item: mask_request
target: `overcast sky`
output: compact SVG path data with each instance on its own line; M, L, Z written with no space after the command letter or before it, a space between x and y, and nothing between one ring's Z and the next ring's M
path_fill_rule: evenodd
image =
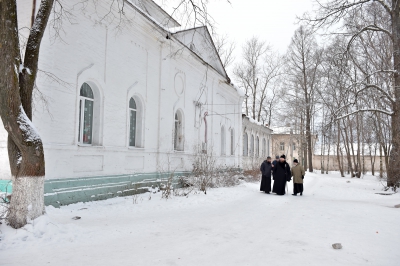
M242 45L253 36L257 36L269 43L277 50L281 53L285 52L288 45L290 44L291 38L295 30L299 25L296 24L296 16L301 16L304 12L312 10L313 4L313 0L230 0L231 5L225 0L210 0L209 12L214 18L217 24L217 32L220 34L227 34L229 38L237 43L235 53L236 61L239 61L242 49Z

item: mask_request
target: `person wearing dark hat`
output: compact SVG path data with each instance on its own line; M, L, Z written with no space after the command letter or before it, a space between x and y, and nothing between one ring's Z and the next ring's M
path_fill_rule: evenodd
M297 195L299 192L301 197L302 196L303 190L303 180L305 175L305 171L303 167L299 164L297 159L296 158L293 162L293 165L291 173L292 173L293 179L293 184L294 182L293 189L293 196L297 196Z
M278 162L277 163L275 167L274 165L273 172L274 179L273 192L279 195L285 195L286 182L290 182L291 178L291 173L290 166L287 164L285 155L281 155Z
M269 155L266 160L261 164L260 170L262 174L261 184L260 187L260 191L262 191L268 194L270 194L271 190L271 185L272 167L271 158Z

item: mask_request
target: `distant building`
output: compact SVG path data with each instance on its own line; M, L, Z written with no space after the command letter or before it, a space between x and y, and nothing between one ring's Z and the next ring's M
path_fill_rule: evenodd
M242 128L243 154L242 161L243 169L246 170L258 169L267 156L271 156L271 135L272 131L269 127L246 116L242 114Z
M285 154L287 160L291 165L294 159L298 159L300 163L304 165L304 148L306 144L305 139L305 135L300 134L300 132L294 130L290 127L274 127L272 135L272 152L273 156L279 156ZM314 153L315 145L318 139L318 135L312 135L312 139L313 155Z

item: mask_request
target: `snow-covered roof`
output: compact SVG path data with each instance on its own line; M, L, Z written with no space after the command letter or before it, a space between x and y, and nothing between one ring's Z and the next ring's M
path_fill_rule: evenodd
M250 122L260 126L266 126L261 122L257 121L250 117L248 117Z
M243 113L242 118L242 119L244 123L245 121L244 125L248 125L248 123L252 124L257 127L264 128L262 129L268 130L269 133L271 133L272 129L270 128L266 125L265 125L261 122L257 121L250 117L248 117L244 114ZM249 122L245 122L246 120Z
M231 87L232 85L234 89L235 88L239 95L239 96L244 97L245 95L245 91L241 88L232 83L231 82Z
M290 134L291 130L291 127L272 127L271 129L273 130L273 134Z
M157 4L154 1L150 0L128 0L128 2L132 4L150 17L159 24L167 28L180 27L180 25L176 20Z

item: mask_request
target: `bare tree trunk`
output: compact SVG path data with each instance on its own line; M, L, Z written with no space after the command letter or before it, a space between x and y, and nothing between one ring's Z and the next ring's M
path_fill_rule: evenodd
M348 173L352 174L351 175L351 177L354 177L354 172L353 170L351 157L350 148L349 140L346 128L344 128L345 142L345 149L347 157L348 165Z
M341 161L341 157L340 140L340 120L338 120L337 123L337 137L338 135L337 144L337 157L339 169L340 172L342 177L344 177L343 163L342 165Z
M350 152L350 157L352 160L352 167L355 172L356 173L352 173L352 177L356 177L356 174L358 170L358 168L355 151L354 150L353 130L352 123L349 119L349 117L348 116L348 121L349 131L348 135L350 135L349 147L350 147L349 154Z
M44 153L42 141L31 121L32 115L32 93L36 76L40 44L53 4L52 0L42 0L38 13L28 39L24 63L20 57L20 49L18 31L16 0L12 1L0 1L0 32L2 36L0 40L0 57L3 61L0 65L0 114L4 127L8 134L8 149L10 168L13 181L13 192L7 219L12 228L19 228L25 225L29 219L35 219L44 213L44 184L45 170Z
M361 149L362 167L362 174L364 175L366 174L365 159L365 141L364 124L364 117L363 115L361 122L360 129L361 127L361 145L362 145Z
M308 109L306 112L306 128L307 142L308 160L308 170L309 172L313 172L312 158L313 152L312 146L312 142L311 123L311 117L310 112Z
M400 108L400 44L400 1L392 1L392 24L393 48L394 52L393 56L395 73L394 74L394 94L395 100L393 113L391 121L392 131L392 148L390 154L390 159L389 168L387 168L388 177L387 182L387 186L392 187L399 185L400 177L400 118L399 114Z
M308 168L307 151L306 138L304 134L304 119L302 115L301 122L301 131L302 137L301 135L302 143L302 149L304 161L304 169L307 170Z
M357 143L357 167L358 165L357 172L357 178L360 178L361 176L361 156L360 147L361 143L360 138L360 124L359 119L360 121L359 114L357 114L356 119L356 125ZM358 105L357 108L358 110Z
M376 149L375 147L375 152L373 156L372 152L372 148L370 144L369 147L369 151L371 166L371 170L373 177L375 174L375 164L374 166L375 162L376 153Z
M330 156L331 144L331 140L332 132L331 125L329 129L329 134L328 149L328 157L326 170L326 174L328 174L329 170Z
M383 154L382 150L382 146L380 143L380 156L379 154L380 160L380 178L383 178L383 165L382 152Z
M309 172L313 172L312 155L313 155L312 142L311 122L311 117L310 112L311 111L307 110L306 117L306 134L307 139L308 161L308 166Z
M320 164L321 174L325 173L324 172L324 138L322 135L322 139L321 152L321 159L320 163L321 165Z

